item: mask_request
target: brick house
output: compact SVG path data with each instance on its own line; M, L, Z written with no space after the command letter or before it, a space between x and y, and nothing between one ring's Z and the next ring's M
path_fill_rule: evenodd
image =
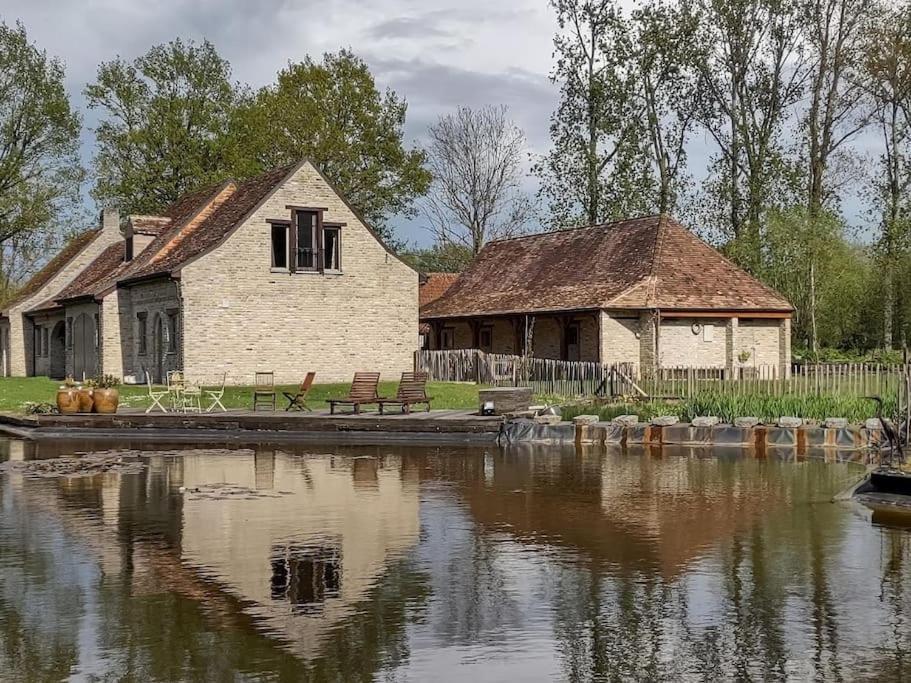
M391 376L411 368L417 343L418 274L391 252L313 165L306 161L241 182L230 180L183 197L156 216L130 216L122 223L115 211L105 210L100 226L77 237L26 285L0 316L0 375L91 376L98 373L131 376L141 381L147 371L159 382L168 370L183 369L191 381L213 381L226 372L229 382L251 383L255 371L273 371L277 383L295 383L311 370L324 382L349 380L354 370L374 370Z
M790 372L790 303L741 269L671 218L664 215L494 241L485 246L469 269L438 298L421 309L421 321L429 330L429 349L476 348L495 353L524 354L546 358L633 364L641 371L683 366L729 369L742 366L773 368L775 373Z

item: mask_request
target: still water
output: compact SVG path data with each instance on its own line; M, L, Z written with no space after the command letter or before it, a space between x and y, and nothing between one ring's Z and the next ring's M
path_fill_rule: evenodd
M515 681L546 680L898 680L911 678L911 537L899 515L883 520L856 504L832 504L829 499L864 471L858 463L694 451L656 451L370 447L156 448L103 445L95 448L137 455L146 468L69 478L35 478L14 467L0 476L0 680L430 680ZM39 445L0 440L0 460L29 460L85 452L86 443Z

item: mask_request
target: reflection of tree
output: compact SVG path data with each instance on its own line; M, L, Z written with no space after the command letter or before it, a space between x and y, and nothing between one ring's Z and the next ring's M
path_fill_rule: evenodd
M906 530L883 530L882 575L880 586L880 600L887 605L889 615L888 632L890 641L882 644L883 654L871 669L881 672L882 680L904 680L908 678L907 661L911 647L907 614L911 614L911 609L906 591L907 573L906 568L911 548L911 541Z

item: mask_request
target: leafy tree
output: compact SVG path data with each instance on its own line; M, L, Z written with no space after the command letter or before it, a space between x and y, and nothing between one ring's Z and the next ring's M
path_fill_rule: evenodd
M633 13L632 22L633 38L632 42L633 98L643 113L647 142L646 148L657 180L656 208L663 213L674 212L685 185L686 145L696 126L702 102L698 65L703 56L701 52L703 48L692 36L698 32L692 15L682 10L680 6L660 0L652 0Z
M238 89L230 82L231 68L208 40L199 45L178 39L166 44L156 46L130 63L119 58L99 65L96 82L85 88L89 108L103 110L104 118L96 130L95 181L93 196L100 202L117 204L124 212L154 213L189 191L224 178L228 172L226 157L228 124L239 97Z
M414 247L404 252L403 257L408 263L421 272L461 272L469 266L474 256L471 249L459 244L449 242L435 243L432 247L423 249Z
M906 284L901 279L903 261L908 258L911 235L911 215L909 211L908 193L911 188L911 4L906 3L882 10L868 32L864 57L865 85L873 104L873 119L881 137L883 148L873 186L873 210L879 213L880 235L877 246L883 275L883 336L886 347L902 346L905 340L902 317Z
M40 232L46 234L66 222L65 217L78 206L78 191L82 176L77 154L80 118L72 109L64 87L64 65L28 41L26 30L22 24L11 27L0 21L0 288L14 284L20 274L10 263L21 263L22 253L17 254L20 245L34 241L29 237Z
M426 202L426 213L438 242L461 245L475 256L488 240L511 236L524 232L535 208L522 187L522 165L526 146L524 134L508 117L506 107L486 107L476 110L461 106L455 114L442 116L429 130L428 162L433 179Z
M414 215L414 199L426 192L431 176L424 167L425 154L417 149L406 149L403 143L403 129L407 105L392 89L380 93L366 63L347 50L335 54L325 54L322 63L316 63L308 56L303 62L290 64L278 74L277 83L260 90L233 118L232 135L237 144L233 152L234 169L240 175L248 175L307 157L314 162L346 198L386 237L391 235L385 221L393 215Z
M805 206L770 210L764 234L762 279L789 298L795 309L793 333L795 341L817 353L821 346L843 346L850 340L858 340L864 312L869 300L869 288L873 270L865 250L846 241L844 223L829 211L812 216Z
M549 203L551 219L558 228L580 223L596 223L646 212L654 209L655 184L646 148L648 143L641 104L635 96L635 73L630 64L633 52L629 26L613 0L552 0L551 5L556 10L559 30L554 39L557 63L550 79L560 85L560 102L551 119L550 130L553 149L536 163L534 170L541 180L541 194Z
M701 83L705 96L700 122L716 144L718 151L709 168L710 176L705 188L707 219L715 224L725 241L735 240L737 260L750 271L759 272L761 264L761 229L765 212L772 206L786 206L794 189L793 167L788 162L783 134L792 109L802 96L807 70L802 20L796 0L685 0L686 10L701 30L692 37L706 48L700 63Z

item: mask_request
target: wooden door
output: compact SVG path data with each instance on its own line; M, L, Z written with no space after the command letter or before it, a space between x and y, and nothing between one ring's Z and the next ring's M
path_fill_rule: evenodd
M93 316L82 313L75 318L73 325L73 376L78 381L97 375L97 352L95 334L95 324Z

